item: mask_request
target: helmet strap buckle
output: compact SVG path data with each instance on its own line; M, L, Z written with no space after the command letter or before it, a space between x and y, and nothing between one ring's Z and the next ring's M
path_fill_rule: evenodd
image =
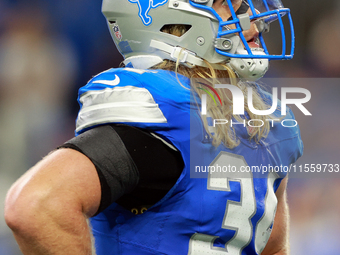
M172 58L177 60L178 58L179 60L179 62L183 63L187 62L187 60L189 52L180 47L174 47L170 55L171 57Z

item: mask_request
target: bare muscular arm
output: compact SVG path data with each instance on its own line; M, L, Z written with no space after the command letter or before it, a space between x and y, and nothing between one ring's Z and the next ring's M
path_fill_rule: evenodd
M87 220L90 217L95 214L99 206L101 197L101 189L99 179L95 167L87 157L77 151L70 149L60 149L50 154L32 168L26 173L12 186L7 195L5 206L5 218L8 225L11 228L23 254L33 254L37 255L42 254L46 255L51 254L70 254L74 255L81 254L93 254L92 247L91 235Z
M289 242L289 211L286 196L287 177L282 181L276 193L278 201L277 210L271 235L265 248L261 254L264 255L290 255Z

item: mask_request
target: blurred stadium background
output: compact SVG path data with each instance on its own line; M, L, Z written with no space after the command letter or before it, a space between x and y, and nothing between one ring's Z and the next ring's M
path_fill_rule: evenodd
M21 253L3 219L3 203L6 192L12 183L31 166L55 147L73 136L74 124L78 108L76 97L78 88L84 85L91 77L104 70L118 66L122 58L116 50L108 32L104 18L100 13L101 0L75 0L71 1L33 0L0 0L0 202L0 255L17 255ZM295 58L289 62L271 62L271 68L266 77L288 82L285 86L305 87L311 91L312 99L306 106L314 115L308 118L295 110L302 133L305 149L304 155L296 164L315 163L339 164L340 142L339 128L340 90L340 48L340 2L335 0L312 1L302 0L282 0L285 6L291 8L296 34L296 47ZM331 255L340 254L340 177L340 173L327 176L291 178L288 188L288 192L291 214L291 245L292 255ZM274 37L271 43L275 47L279 39Z

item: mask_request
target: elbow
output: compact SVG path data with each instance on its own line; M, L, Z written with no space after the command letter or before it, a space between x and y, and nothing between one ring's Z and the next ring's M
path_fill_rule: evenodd
M82 206L70 194L63 192L59 189L55 189L55 187L44 184L42 185L38 183L30 184L18 181L20 182L14 184L8 193L5 202L5 221L8 226L16 236L27 237L33 237L43 230L48 228L53 225L61 226L65 228L77 219L83 217Z
M13 231L17 231L19 228L21 224L20 222L23 218L20 216L24 215L22 205L20 205L18 201L20 201L19 196L20 198L20 194L18 194L18 188L16 184L14 184L8 192L5 201L4 215L5 221L8 227Z
M14 184L7 194L5 202L5 206L4 215L5 221L8 226L14 233L18 234L31 232L35 228L38 221L40 208L42 204L42 197L37 195L32 192L24 192L23 189L20 189L20 185Z

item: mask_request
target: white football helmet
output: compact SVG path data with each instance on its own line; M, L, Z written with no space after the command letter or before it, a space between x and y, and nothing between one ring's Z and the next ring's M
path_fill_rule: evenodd
M125 59L124 64L130 63L136 68L146 69L161 62L166 58L177 62L177 58L181 63L191 67L196 66L205 66L204 59L212 64L221 63L228 63L241 78L255 80L262 77L267 70L269 60L278 59L292 59L294 51L294 30L289 8L283 8L281 0L224 0L224 4L229 6L232 17L225 22L212 7L214 0L103 0L102 11L107 20L112 37L118 49ZM269 52L262 34L269 31L269 24L275 20L279 21L282 39L282 54L274 55ZM249 29L253 21L256 25L259 32L258 40L259 48L250 48L242 32ZM189 29L180 37L161 31L165 25L183 24ZM284 15L288 16L291 37L290 48L287 55L285 30L282 19ZM234 1L242 2L241 6L235 11L233 7Z

